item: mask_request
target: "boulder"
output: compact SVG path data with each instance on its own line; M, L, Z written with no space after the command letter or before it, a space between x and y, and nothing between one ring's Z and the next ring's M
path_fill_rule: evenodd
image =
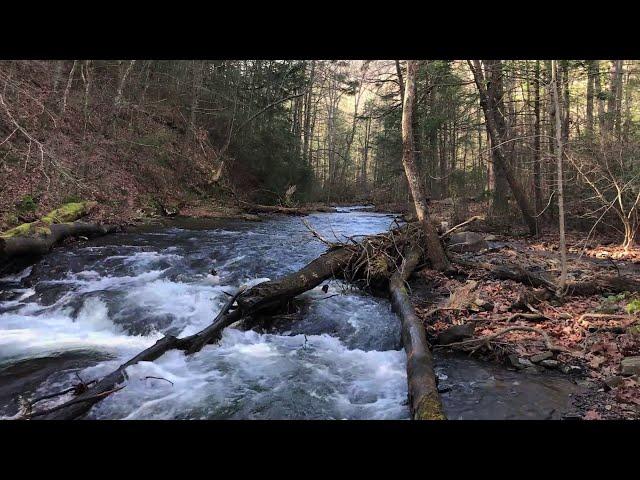
M489 246L483 235L476 232L458 232L451 235L448 241L448 246L449 250L459 253L476 252L489 248Z

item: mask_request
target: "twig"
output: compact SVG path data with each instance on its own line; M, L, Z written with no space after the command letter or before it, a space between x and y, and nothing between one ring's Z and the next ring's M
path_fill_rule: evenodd
M174 386L174 383L167 379L163 377L151 376L147 376L143 378L144 380L149 379L154 379L163 380L169 383L173 386Z
M483 344L488 345L490 341L509 332L516 331L528 331L536 333L542 336L544 340L546 348L551 351L562 352L569 352L566 348L553 344L546 332L536 328L524 326L513 326L499 331L495 333L481 337L464 341L447 344L439 347L444 348L470 346L477 344L479 346Z
M474 216L469 219L451 228L445 232L441 235L440 234L440 238L443 238L447 236L456 230L468 224L478 220L484 220L484 217L480 216Z
M85 402L104 397L123 389L126 385L121 386L89 397L83 398L74 399L47 410L42 410L23 417L29 419L36 417L46 415L50 413L54 412L67 407L73 404Z
M306 228L311 232L313 236L323 243L327 245L331 248L333 248L339 245L339 244L326 240L324 237L315 230L314 230L306 219L302 219L302 221Z

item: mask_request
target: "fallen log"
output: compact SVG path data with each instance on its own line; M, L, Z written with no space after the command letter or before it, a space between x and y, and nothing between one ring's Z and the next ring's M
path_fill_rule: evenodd
M412 418L416 420L441 420L446 419L437 387L436 379L433 367L433 358L428 345L424 328L420 319L416 316L405 286L407 280L422 258L422 252L416 245L409 247L400 269L392 275L389 284L390 299L394 310L399 317L402 325L402 339L407 358L407 376L409 396L409 402Z
M15 270L23 268L51 250L53 246L67 238L82 236L89 237L103 235L116 229L112 226L103 226L85 222L75 221L88 213L96 202L78 202L67 204L51 212L37 221L23 224L0 234L0 274L10 273Z
M244 315L252 314L269 307L276 306L287 300L313 288L329 278L340 276L354 256L354 251L346 247L342 247L327 252L311 262L301 269L278 280L261 283L253 287L237 300Z
M276 206L253 204L245 204L242 208L249 213L272 213L290 215L305 216L311 213L317 212L334 213L338 210L332 207L323 206L309 207L290 207Z
M486 262L471 262L452 256L452 262L467 268L473 268L487 270L492 277L502 280L511 280L535 287L544 287L555 295L557 288L554 282L543 273L533 272L515 264L494 265ZM624 276L600 276L588 281L581 282L571 281L567 282L565 296L587 296L605 293L640 292L640 282L630 277Z

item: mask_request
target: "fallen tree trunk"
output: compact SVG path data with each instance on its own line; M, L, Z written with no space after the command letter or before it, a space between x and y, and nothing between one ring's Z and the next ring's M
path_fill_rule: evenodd
M285 301L317 286L325 280L336 276L340 276L354 256L354 252L348 248L344 247L329 251L311 262L301 269L278 280L261 283L252 288L239 298L238 302L244 314L254 313L260 310L280 304Z
M110 227L77 221L77 222L53 224L47 227L39 227L38 233L34 235L17 235L9 237L0 236L0 258L9 258L18 256L29 255L39 256L48 253L54 245L69 237L86 236L86 237L102 235L113 231L114 227Z
M204 346L217 340L222 330L240 319L251 316L267 308L279 305L297 295L313 288L332 276L337 275L346 267L353 255L352 251L345 247L327 252L298 271L278 280L261 283L244 292L239 291L229 300L211 324L200 332L185 338L177 338L173 336L165 336L153 345L122 365L116 370L102 379L84 393L73 399L46 412L37 412L26 417L42 419L71 420L86 414L94 404L119 390L118 386L125 381L125 369L141 361L153 361L172 349L184 350L187 355L200 351ZM238 308L230 312L234 301L238 301Z
M416 315L406 290L405 283L422 258L422 251L414 245L409 248L400 270L393 274L389 283L389 292L392 305L402 324L402 339L407 358L407 374L409 397L409 403L413 420L439 420L446 419L437 387L435 374L433 368L433 358L428 345L424 328L421 321Z
M512 264L495 265L485 262L471 262L452 256L452 262L467 268L478 268L488 271L492 277L502 280L511 280L535 287L544 287L555 295L557 287L553 281L544 274L530 271L518 265ZM640 282L632 278L624 276L601 276L585 282L570 281L566 283L566 291L565 296L587 296L604 293L640 292Z
M104 226L78 221L74 221L88 213L96 202L78 202L66 204L34 222L26 223L0 234L0 274L13 273L36 261L39 257L49 252L55 245L69 237L83 236L87 237L103 235L115 230L115 226Z
M250 213L273 213L291 215L304 216L316 212L335 213L336 209L332 207L323 206L313 207L290 207L276 206L253 204L247 204L241 208Z
M238 291L224 306L210 326L191 336L180 339L174 336L167 335L125 363L113 372L104 377L93 386L77 397L65 403L48 410L34 413L27 416L27 418L38 418L52 420L71 420L86 414L94 404L100 401L110 394L119 390L118 386L126 380L125 368L143 361L154 361L170 350L175 349L185 350L186 354L191 354L200 350L218 336L222 329L237 320L240 316L238 311L227 313L242 291Z

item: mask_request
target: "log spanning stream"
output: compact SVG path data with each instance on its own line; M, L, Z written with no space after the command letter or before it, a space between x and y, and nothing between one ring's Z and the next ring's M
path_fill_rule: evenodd
M86 381L102 377L167 334L183 337L204 329L229 298L224 294L293 272L321 254L327 247L313 239L298 217L274 217L259 223L240 221L177 220L169 226L148 228L132 233L119 233L88 241L72 248L59 248L22 273L0 279L0 418L13 418L18 411L18 394L31 398L67 389L81 378ZM187 357L181 350L171 350L153 362L141 362L128 368L126 386L94 406L85 418L98 419L408 419L406 359L400 340L400 325L387 300L368 296L334 279L325 293L320 286L302 295L304 313L265 333L226 328L219 342ZM451 419L532 419L559 418L576 386L566 379L547 374L527 375L460 356L437 354L436 365L446 416ZM326 238L387 231L394 217L345 207L337 213L320 213L307 216L309 223Z

